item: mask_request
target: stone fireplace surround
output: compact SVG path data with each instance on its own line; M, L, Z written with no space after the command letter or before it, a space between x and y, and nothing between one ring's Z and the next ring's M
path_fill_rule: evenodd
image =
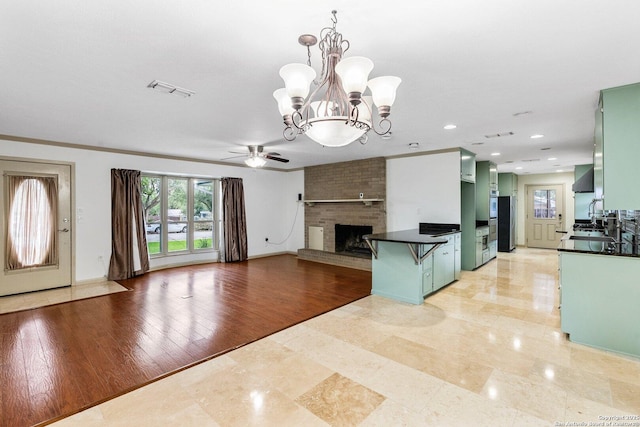
M302 259L371 271L371 257L347 255L335 252L335 224L360 226L367 225L372 227L372 233L386 232L386 212L385 208L386 188L386 162L384 158L375 158L308 167L304 169L304 200L322 200L311 205L305 206L305 248L298 249L298 257ZM309 226L323 228L322 250L309 249ZM372 199L380 200L370 203L365 203L360 200L360 192L363 200Z

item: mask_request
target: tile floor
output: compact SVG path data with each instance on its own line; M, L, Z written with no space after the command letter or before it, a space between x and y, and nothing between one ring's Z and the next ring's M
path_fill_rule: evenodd
M116 292L127 291L126 288L115 282L109 281L94 283L78 285L30 293L0 297L0 314L29 309L76 300L98 296Z
M55 423L55 427L121 425L158 426L357 426L525 426L604 425L605 417L618 417L618 421L640 426L640 361L569 342L559 328L557 280L557 251L518 248L515 253L503 254L475 272L463 272L462 279L427 298L423 305L415 306L375 296L365 298L70 417Z

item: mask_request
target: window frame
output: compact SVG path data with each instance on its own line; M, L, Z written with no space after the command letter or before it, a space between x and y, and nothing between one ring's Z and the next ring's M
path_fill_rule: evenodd
M156 253L149 253L150 258L154 259L182 255L220 252L222 224L221 226L221 179L216 177L149 173L141 172L141 178L151 178L160 179L160 202L159 206L160 220L160 251ZM169 198L169 179L187 179L187 193L185 221L179 221L187 223L186 242L186 249L170 251L168 250L169 240L168 214ZM212 231L212 246L208 248L195 248L195 221L193 216L195 200L195 182L205 180L212 181Z

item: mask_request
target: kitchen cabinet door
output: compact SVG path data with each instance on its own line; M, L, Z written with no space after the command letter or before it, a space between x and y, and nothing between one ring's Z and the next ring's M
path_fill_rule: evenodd
M595 152L601 155L603 176L603 190L602 194L604 199L603 209L610 210L635 210L640 209L640 193L630 180L637 168L640 155L640 110L640 83L626 86L602 90L602 129L603 133L601 153ZM598 159L594 157L594 176L598 176Z
M433 280L432 257L428 257L430 258L423 260L423 272L422 287L423 297L433 292Z
M455 280L455 248L452 239L449 243L441 246L433 252L433 290L435 291L452 282Z
M500 196L517 196L518 182L518 176L513 173L498 173L498 188Z
M472 183L475 183L476 177L476 169L475 154L464 149L460 149L461 161L461 181Z
M494 192L498 191L498 178L497 165L494 163L490 162L489 165L489 186L490 190Z
M462 252L461 237L461 233L456 233L454 236L454 279L459 281L461 274L461 256Z

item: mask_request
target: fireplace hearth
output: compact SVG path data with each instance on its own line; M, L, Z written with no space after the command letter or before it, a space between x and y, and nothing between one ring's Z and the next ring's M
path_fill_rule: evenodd
M335 224L335 253L353 256L370 257L372 253L370 249L362 237L362 236L373 233L373 227L370 225L353 225Z

